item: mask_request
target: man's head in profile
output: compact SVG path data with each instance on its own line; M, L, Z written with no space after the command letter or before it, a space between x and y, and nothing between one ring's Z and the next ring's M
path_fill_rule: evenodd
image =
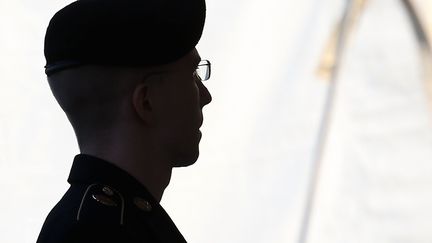
M199 144L201 137L200 127L203 121L202 108L211 101L211 95L201 81L210 78L210 62L202 60L195 47L202 34L205 16L205 4L202 0L170 1L108 0L104 2L95 0L82 0L73 3L56 14L50 22L45 41L46 70L50 87L56 99L66 114L74 129L81 153L96 156L111 162L123 169L147 186L154 196L160 200L164 187L168 184L172 167L190 166L197 160L199 153Z

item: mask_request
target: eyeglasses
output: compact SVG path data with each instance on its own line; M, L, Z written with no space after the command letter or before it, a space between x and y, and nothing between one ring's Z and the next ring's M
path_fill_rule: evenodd
M210 79L211 73L211 65L210 61L206 60L202 60L198 65L196 71L196 75L202 80L200 81L205 81L209 79Z

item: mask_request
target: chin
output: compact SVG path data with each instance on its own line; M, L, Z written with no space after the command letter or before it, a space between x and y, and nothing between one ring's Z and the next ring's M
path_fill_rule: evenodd
M177 157L174 161L173 163L173 167L186 167L194 164L198 159L199 155L199 151L197 149L197 151L193 153L185 154L178 156Z

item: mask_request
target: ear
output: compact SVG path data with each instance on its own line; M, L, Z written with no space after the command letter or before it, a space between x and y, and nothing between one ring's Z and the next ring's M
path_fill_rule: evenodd
M132 99L133 106L136 113L141 120L147 124L153 123L152 122L152 111L153 109L150 97L150 87L148 83L147 82L143 82L143 83L138 84L135 88L133 92Z

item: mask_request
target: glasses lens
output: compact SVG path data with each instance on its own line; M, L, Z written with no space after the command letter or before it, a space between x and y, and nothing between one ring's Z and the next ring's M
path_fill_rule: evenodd
M197 73L201 80L204 81L208 80L210 78L211 70L211 66L209 61L207 60L202 60L199 64L197 68Z

